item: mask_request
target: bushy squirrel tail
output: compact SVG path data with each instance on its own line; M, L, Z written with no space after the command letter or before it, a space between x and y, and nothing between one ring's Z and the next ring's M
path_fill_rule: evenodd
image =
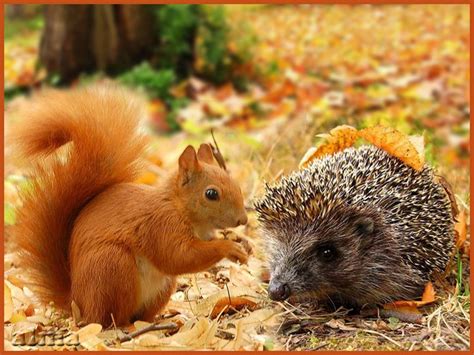
M20 250L20 262L29 275L30 285L41 300L46 303L53 301L62 308L70 308L70 274L68 258L68 249L73 224L81 209L94 197L112 185L134 180L140 168L140 158L145 146L145 137L139 131L139 123L143 113L143 105L134 95L119 87L106 85L62 91L50 90L37 95L22 113L23 120L10 137L16 153L29 161L32 166L30 182L21 194L23 204L18 213L14 233L14 239Z

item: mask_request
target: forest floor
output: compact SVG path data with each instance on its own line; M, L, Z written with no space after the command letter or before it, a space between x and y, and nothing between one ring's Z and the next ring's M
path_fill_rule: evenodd
M426 6L339 6L319 6L239 7L229 12L229 19L235 31L234 40L242 40L239 30L252 35L247 38L252 50L253 72L259 72L261 80L251 84L247 92L239 92L230 84L215 88L193 77L176 88L176 92L192 92L191 103L177 115L183 131L173 134L154 134L152 148L148 157L150 167L139 180L150 185L159 184L164 171L175 168L178 155L186 145L212 141L208 130L212 128L232 174L240 182L248 207L262 193L263 181L271 182L296 169L306 150L316 144L316 134L326 133L342 123L362 128L379 124L392 126L406 134L423 134L426 142L426 161L452 184L457 203L469 217L469 160L470 71L469 62L469 7L460 5ZM245 238L254 250L247 266L224 261L206 272L180 277L177 291L158 322L176 322L180 330L155 330L122 342L116 339L149 325L139 321L127 329L105 329L95 324L83 326L77 313L72 317L57 310L54 305L40 306L35 300L34 294L25 286L24 273L11 242L10 230L15 221L14 208L20 204L17 191L23 186L27 178L22 167L11 158L7 145L5 153L5 258L4 262L5 294L5 349L30 349L31 335L40 332L48 334L44 349L83 348L93 350L124 349L145 350L192 349L249 350L467 350L470 342L469 253L469 218L461 227L467 228L466 243L454 259L453 268L446 281L435 283L437 301L420 309L416 322L407 322L396 317L350 315L346 309L330 310L319 308L315 302L271 302L266 293L265 248L260 239L255 213L249 212L249 224L221 234L228 238ZM18 39L12 33L5 44L5 75L7 88L32 79L37 53L38 27L30 26ZM9 100L5 107L6 134L20 106L28 104L28 96L21 94ZM156 127L158 102L150 102L150 127ZM239 298L239 304L229 308L223 307L229 298ZM52 344L53 334L64 334L68 341L66 345L58 339Z

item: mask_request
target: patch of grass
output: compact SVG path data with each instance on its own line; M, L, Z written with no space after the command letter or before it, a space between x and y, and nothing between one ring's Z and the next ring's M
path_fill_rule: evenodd
M43 16L36 16L29 19L8 19L6 16L4 19L4 41L13 40L21 40L25 33L32 32L40 31L44 25L44 21Z

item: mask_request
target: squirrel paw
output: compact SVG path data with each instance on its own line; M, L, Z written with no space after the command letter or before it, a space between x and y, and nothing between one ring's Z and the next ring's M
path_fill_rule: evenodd
M230 242L232 243L230 248L229 249L226 257L230 260L234 262L238 261L242 264L247 264L248 260L248 255L244 247L239 243L235 242Z

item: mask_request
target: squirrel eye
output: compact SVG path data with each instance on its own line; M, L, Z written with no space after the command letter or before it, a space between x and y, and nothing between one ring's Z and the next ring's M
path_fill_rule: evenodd
M334 260L337 256L337 250L332 246L323 246L318 249L318 255L320 259L326 262L328 262Z
M207 189L205 193L206 198L213 201L217 200L219 196L218 192L214 189Z

